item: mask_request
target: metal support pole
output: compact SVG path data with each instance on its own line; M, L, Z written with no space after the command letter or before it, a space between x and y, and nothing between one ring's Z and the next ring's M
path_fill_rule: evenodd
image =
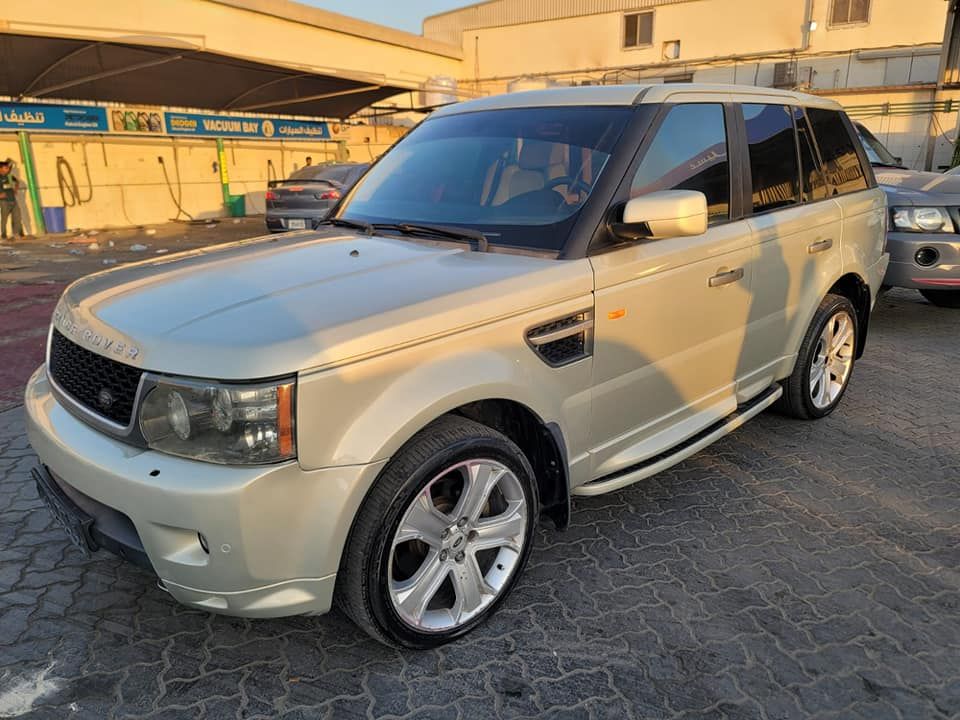
M36 234L46 234L46 229L40 202L39 189L35 169L30 138L26 131L18 131L19 146L27 189L30 197L35 230Z
M225 208L229 211L230 197L229 176L227 166L227 161L223 139L221 138L216 138L216 143L219 169L223 200Z

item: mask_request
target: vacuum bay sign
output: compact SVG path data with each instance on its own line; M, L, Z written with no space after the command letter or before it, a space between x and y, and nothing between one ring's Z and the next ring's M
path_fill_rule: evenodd
M170 112L169 110L166 114L166 130L169 135L201 136L293 140L327 140L331 137L328 122L292 120L271 118Z
M239 138L285 140L331 140L330 126L327 122L270 118L253 116L237 116L178 112L139 108L108 108L91 105L59 105L35 103L0 103L0 130L21 130L41 132L136 133L164 134L172 136Z

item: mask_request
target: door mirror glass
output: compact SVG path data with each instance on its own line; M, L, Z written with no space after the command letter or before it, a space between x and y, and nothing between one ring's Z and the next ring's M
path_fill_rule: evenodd
M614 234L629 239L656 239L697 236L705 233L708 226L708 213L706 196L702 192L687 190L669 190L649 193L629 200L624 206L622 223L613 225Z

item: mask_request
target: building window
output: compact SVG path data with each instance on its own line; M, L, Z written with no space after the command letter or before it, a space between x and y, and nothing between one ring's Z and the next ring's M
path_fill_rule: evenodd
M831 25L838 25L860 23L867 23L869 19L870 0L833 0L831 16Z
M624 48L631 48L649 46L653 44L653 12L644 12L640 13L633 13L624 15Z

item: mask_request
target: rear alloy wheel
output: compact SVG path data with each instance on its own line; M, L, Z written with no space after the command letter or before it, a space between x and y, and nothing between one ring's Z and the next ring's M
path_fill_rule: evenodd
M521 450L505 436L486 426L459 416L443 416L416 435L389 461L358 512L338 573L337 602L356 624L382 642L403 647L424 648L438 646L464 634L485 620L509 594L529 555L538 508L533 471Z
M941 307L955 309L960 308L960 290L936 290L926 289L920 291L924 298L936 306Z
M801 419L814 419L826 416L836 408L847 388L854 366L859 335L859 328L856 312L850 300L845 297L831 294L826 296L820 305L808 329L800 349L794 371L783 383L783 395L778 405L779 409L785 413Z

